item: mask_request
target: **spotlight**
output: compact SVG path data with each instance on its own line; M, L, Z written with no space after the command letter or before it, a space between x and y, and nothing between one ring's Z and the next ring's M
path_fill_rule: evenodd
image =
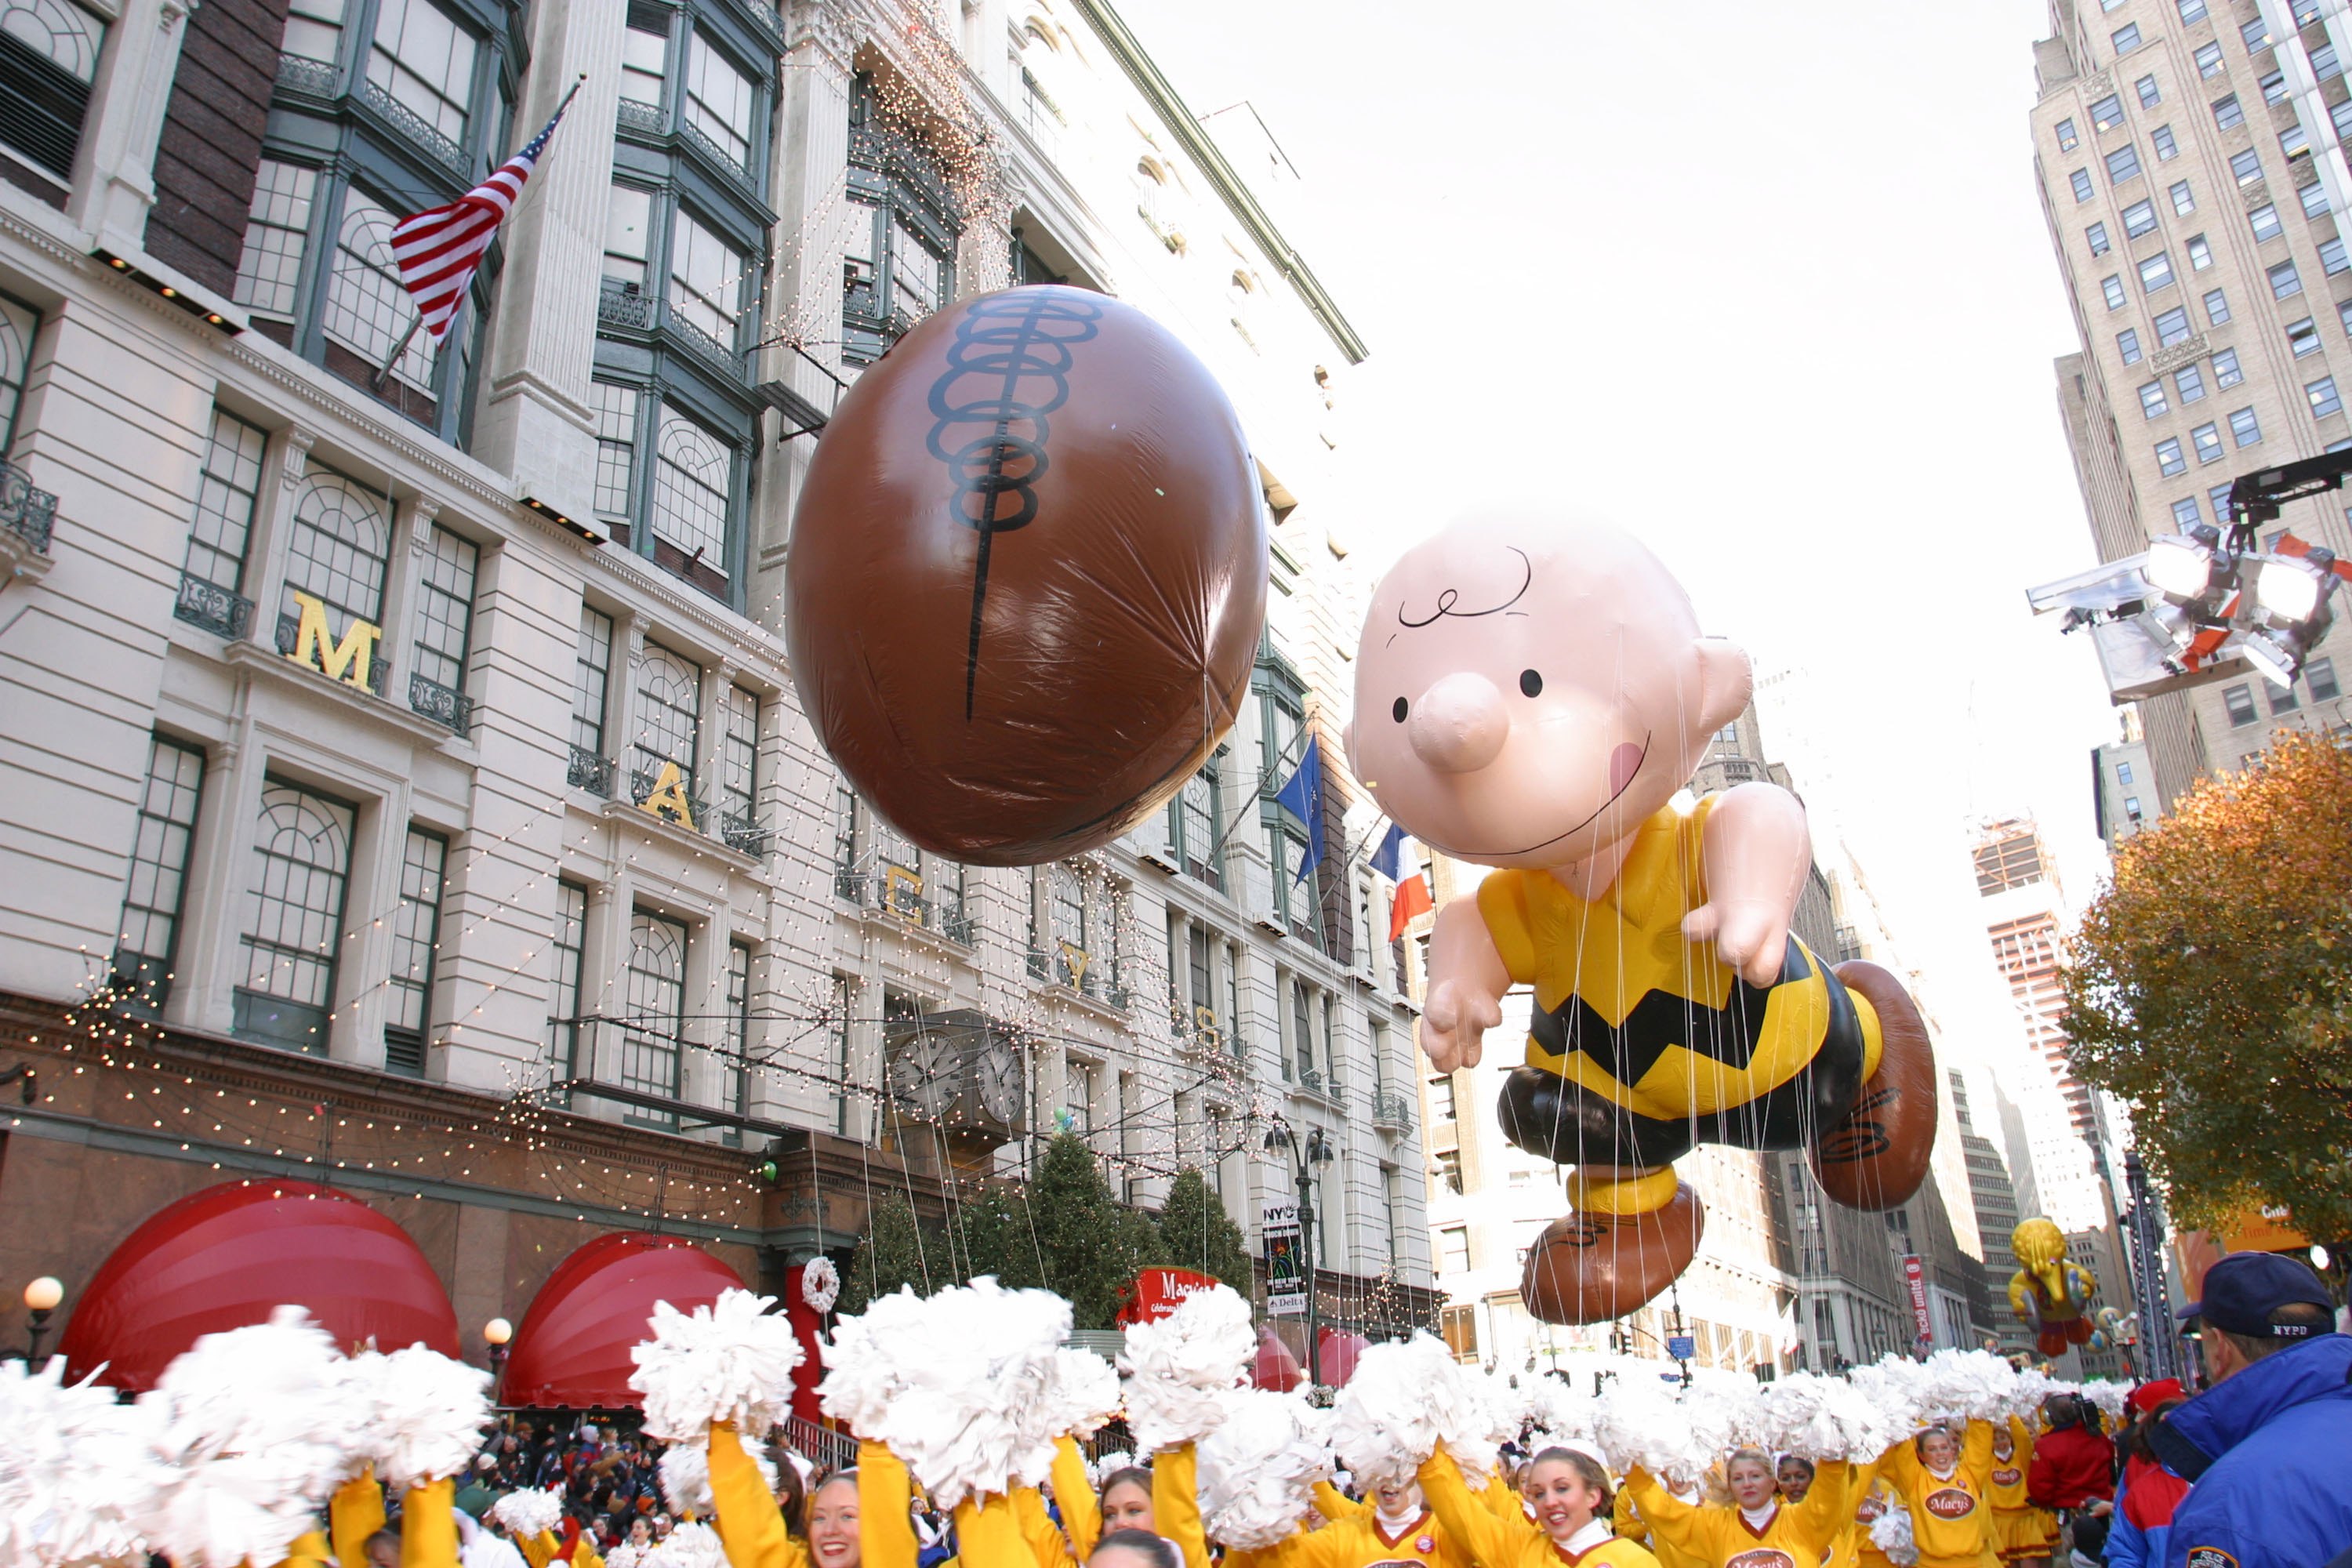
M2143 572L2150 584L2173 602L2193 609L2219 604L2236 584L2237 558L2219 546L2220 531L2209 524L2200 524L2186 533L2163 536L2151 542Z
M2264 560L2257 582L2259 600L2263 610L2290 622L2301 622L2312 615L2334 580L2334 574L2327 569L2333 558L2324 561L2317 559L2328 552L2317 550L2302 558L2274 557Z

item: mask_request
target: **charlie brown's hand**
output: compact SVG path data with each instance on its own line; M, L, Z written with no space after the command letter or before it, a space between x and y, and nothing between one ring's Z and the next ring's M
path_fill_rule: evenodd
M1682 933L1692 942L1713 941L1718 957L1751 985L1767 988L1778 980L1783 966L1789 932L1788 912L1769 902L1750 900L1732 901L1712 900L1690 911L1682 921Z
M1481 1058L1484 1032L1501 1024L1499 1001L1468 984L1444 979L1429 986L1418 1031L1419 1044L1434 1069L1444 1073L1476 1065Z

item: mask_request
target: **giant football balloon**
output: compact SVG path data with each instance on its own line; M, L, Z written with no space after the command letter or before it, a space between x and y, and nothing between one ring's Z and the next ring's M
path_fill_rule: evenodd
M786 574L786 626L795 685L820 739L851 783L898 829L928 849L976 864L1025 866L1082 852L1113 839L1176 792L1231 725L1248 682L1264 618L1267 543L1255 470L1233 407L1204 365L1143 313L1105 296L1066 286L1029 286L971 299L922 321L856 383L820 439L799 500Z

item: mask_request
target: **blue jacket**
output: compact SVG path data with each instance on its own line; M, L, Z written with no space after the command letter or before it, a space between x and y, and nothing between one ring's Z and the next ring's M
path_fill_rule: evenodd
M2195 1482L2174 1516L2160 1568L2301 1568L2331 1562L2352 1542L2352 1335L2330 1334L2280 1351L2252 1363L2171 1414L2150 1436L2157 1454L2171 1470Z

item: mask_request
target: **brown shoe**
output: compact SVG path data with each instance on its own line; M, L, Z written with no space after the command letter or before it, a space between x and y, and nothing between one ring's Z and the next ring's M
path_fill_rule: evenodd
M1923 1018L1901 983L1886 969L1861 960L1836 966L1836 979L1870 1004L1881 1024L1882 1051L1876 1073L1864 1083L1851 1111L1822 1131L1810 1153L1811 1168L1829 1196L1844 1206L1881 1212L1906 1202L1921 1186L1930 1163L1937 1129L1937 1084L1933 1049Z
M1691 1187L1681 1184L1665 1207L1649 1213L1622 1216L1595 1212L1572 1214L1547 1226L1529 1249L1523 1273L1521 1299L1538 1320L1565 1325L1594 1324L1626 1316L1666 1289L1693 1259L1704 1229L1704 1206Z

